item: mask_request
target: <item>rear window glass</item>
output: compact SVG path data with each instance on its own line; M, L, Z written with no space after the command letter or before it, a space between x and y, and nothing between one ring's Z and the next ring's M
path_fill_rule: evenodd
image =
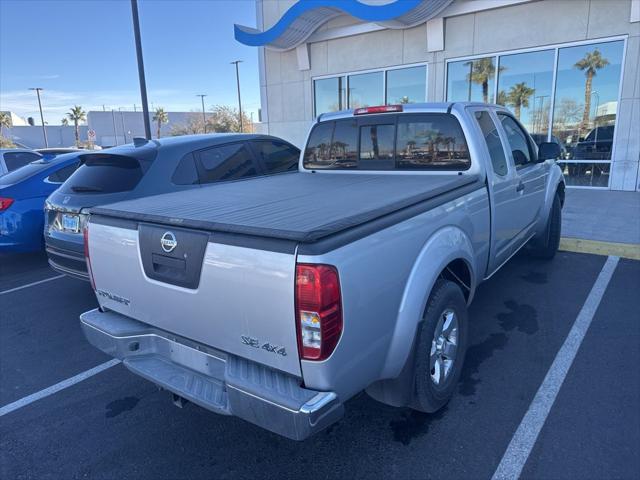
M375 118L364 118L360 120L351 118L318 124L311 132L305 152L303 162L306 169L338 169L355 168L363 170L381 170L385 169L406 170L467 170L470 166L470 157L466 141L461 127L457 119L451 114L439 113L384 115L378 123Z
M399 117L397 139L397 168L401 169L438 170L467 170L470 166L470 156L464 135L458 121L452 114L423 114L412 117Z
M41 158L41 156L37 154L28 152L4 152L4 158L7 169L10 172L22 167L30 163Z
M369 169L378 169L382 168L389 169L394 169L394 147L395 125L391 124L389 125L381 124L379 125L368 125L360 127L360 135L359 164L360 168Z
M121 155L103 154L90 154L81 156L83 163L60 188L63 193L113 193L129 191L133 190L143 177L146 171L142 162L135 158Z

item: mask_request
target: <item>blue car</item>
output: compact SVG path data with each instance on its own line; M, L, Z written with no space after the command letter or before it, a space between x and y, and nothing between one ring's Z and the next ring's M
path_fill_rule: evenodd
M102 151L81 153L80 158L82 165L66 182L47 199L45 206L46 213L44 232L46 250L50 266L58 272L83 280L89 280L84 255L83 230L90 208L129 199L202 187L216 182L231 181L261 175L270 175L297 169L300 150L284 140L266 135L217 133L217 134L170 137L150 141L135 139L134 143L115 147Z
M25 252L42 250L44 246L43 232L44 226L44 204L47 197L58 188L79 166L79 153L63 154L51 160L39 159L0 177L0 253L13 252Z

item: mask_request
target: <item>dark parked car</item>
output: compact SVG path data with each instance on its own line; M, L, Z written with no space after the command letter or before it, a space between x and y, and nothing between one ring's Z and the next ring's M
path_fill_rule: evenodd
M88 276L85 263L82 231L90 208L123 200L200 187L211 183L279 173L297 169L300 150L280 138L254 134L214 134L171 137L150 141L136 138L135 143L112 148L107 151L82 153L79 157L83 165L47 200L45 208L46 212L45 239L49 263L56 271L87 280Z
M614 131L614 124L607 126L599 126L590 131L586 138L577 143L573 151L573 159L582 160L611 160Z

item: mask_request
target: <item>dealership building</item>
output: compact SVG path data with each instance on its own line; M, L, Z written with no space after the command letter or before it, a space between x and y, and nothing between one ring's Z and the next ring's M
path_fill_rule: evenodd
M326 112L374 105L431 102L475 101L499 103L511 109L537 141L553 141L561 144L561 162L568 184L575 187L639 191L640 128L640 0L268 0L257 0L257 29L236 25L236 40L259 49L262 130L301 145L315 117Z

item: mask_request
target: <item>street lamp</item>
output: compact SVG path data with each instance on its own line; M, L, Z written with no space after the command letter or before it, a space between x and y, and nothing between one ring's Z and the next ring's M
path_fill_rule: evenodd
M145 132L145 136L147 140L151 140L151 133L149 113L144 68L139 21L138 8L137 0L131 0L132 15L135 41L139 79L142 105L143 117Z
M126 130L124 117L122 111L122 107L119 107L118 110L120 112L122 127L124 142L125 145L127 143L126 134Z
M117 132L116 125L115 114L115 110L113 109L111 109L112 114L113 128L115 145L117 146L118 144Z
M203 126L203 130L205 134L206 132L206 127L207 129L206 121L205 106L204 101L204 97L208 96L205 94L197 94L196 96L200 97L201 98L202 106Z
M239 110L239 114L240 132L243 132L243 121L240 90L239 75L239 71L238 64L243 62L241 61L243 60L238 60L230 62L230 64L235 64L236 73L237 87L237 91Z
M45 124L43 116L43 112L41 103L40 92L44 89L40 87L32 87L34 88L29 88L29 90L35 90L37 94L39 109L41 118L43 134L46 149L47 147L48 149L48 141Z

